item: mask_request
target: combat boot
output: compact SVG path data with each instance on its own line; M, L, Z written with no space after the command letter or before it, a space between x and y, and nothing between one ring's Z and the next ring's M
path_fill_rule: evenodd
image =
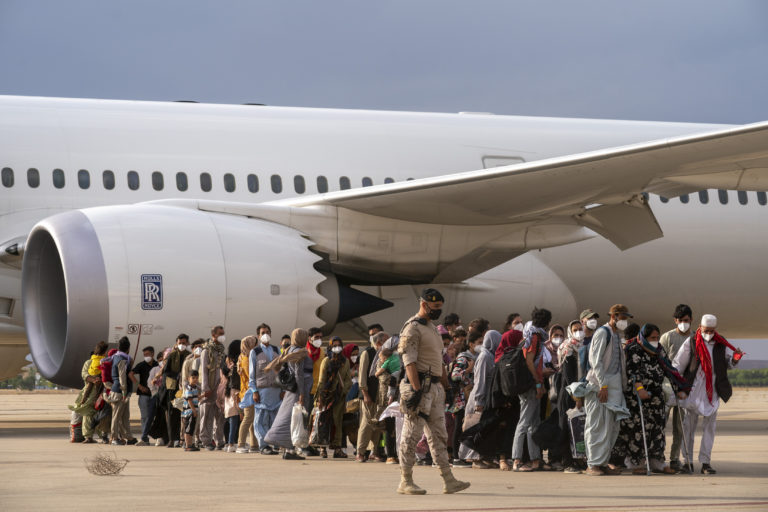
M470 483L458 480L455 478L450 469L441 472L444 482L443 494L452 494L466 489L470 487Z
M412 472L407 473L403 471L401 474L401 480L397 490L398 494L418 495L422 495L426 494L426 490L419 487L413 482Z

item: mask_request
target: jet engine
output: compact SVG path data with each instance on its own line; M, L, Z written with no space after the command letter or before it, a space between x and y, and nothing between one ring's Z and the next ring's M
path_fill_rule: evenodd
M150 344L158 351L173 344L179 332L188 334L191 339L208 337L213 326L223 325L230 340L255 333L258 323L269 322L275 338L297 327L321 326L328 332L337 322L388 307L390 303L353 289L333 275L314 269L321 258L310 250L312 242L296 230L275 223L234 215L203 212L195 209L146 204L75 210L50 217L35 225L28 238L22 267L22 296L27 336L34 361L42 374L53 382L73 387L82 386L81 369L92 348L101 340L114 343L124 335L132 341L131 353Z

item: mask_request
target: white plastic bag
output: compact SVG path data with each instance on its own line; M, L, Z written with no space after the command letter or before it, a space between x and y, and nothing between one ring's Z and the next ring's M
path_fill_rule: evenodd
M305 423L305 417L307 413L303 406L297 403L292 407L291 422L291 441L295 448L306 448L309 444L309 433L306 428Z

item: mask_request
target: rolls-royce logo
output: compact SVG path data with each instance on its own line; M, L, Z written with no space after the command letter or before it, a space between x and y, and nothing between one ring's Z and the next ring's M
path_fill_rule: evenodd
M143 274L141 277L142 309L145 310L161 310L163 306L162 274Z

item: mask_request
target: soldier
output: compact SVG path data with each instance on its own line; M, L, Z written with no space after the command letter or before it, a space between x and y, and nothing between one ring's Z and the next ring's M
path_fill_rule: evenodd
M421 437L423 429L426 429L427 441L433 458L439 467L444 483L443 492L448 494L458 492L469 487L470 483L457 480L452 474L446 447L447 437L444 414L445 400L444 386L447 380L442 358L443 343L434 323L440 316L444 299L440 292L431 288L423 291L419 301L420 305L418 313L407 321L401 330L398 351L401 355L406 374L400 385L401 405L404 417L400 448L401 479L397 492L401 494L427 494L425 490L413 484L412 471L415 460L415 447Z

